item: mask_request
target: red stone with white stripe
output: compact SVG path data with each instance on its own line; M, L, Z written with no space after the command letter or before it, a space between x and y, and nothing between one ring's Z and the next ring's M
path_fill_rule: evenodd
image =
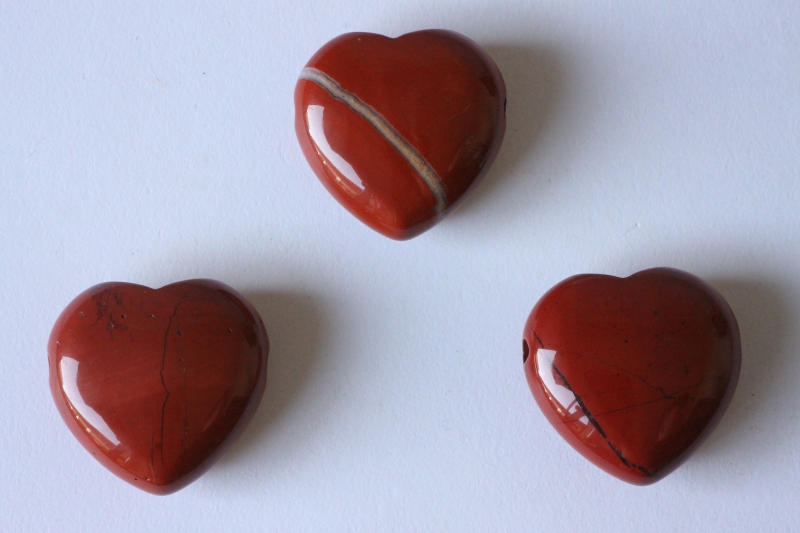
M333 196L353 214L376 231L395 239L409 239L428 229L457 206L471 186L485 175L498 152L505 129L505 86L501 75L492 59L476 44L462 35L444 30L426 30L391 39L377 34L361 33L345 34L329 42L313 56L301 73L295 92L296 132L302 149L316 175Z

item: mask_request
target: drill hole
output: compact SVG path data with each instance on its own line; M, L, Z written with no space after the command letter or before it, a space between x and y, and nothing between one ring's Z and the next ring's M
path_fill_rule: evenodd
M523 364L525 363L529 355L529 347L527 341L523 339L522 347L523 349Z

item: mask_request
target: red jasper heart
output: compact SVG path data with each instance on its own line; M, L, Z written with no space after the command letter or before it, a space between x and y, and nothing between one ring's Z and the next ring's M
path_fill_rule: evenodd
M708 435L727 409L738 379L741 360L740 338L736 319L722 296L699 278L678 270L657 267L623 279L602 275L581 275L568 278L548 291L533 308L525 327L523 345L524 369L534 398L550 423L570 445L597 466L620 479L639 486L653 483L677 468Z
M139 488L155 494L168 494L183 488L204 473L244 429L256 410L265 389L268 348L267 333L255 308L233 289L213 280L193 280L172 284L157 290L128 283L102 283L82 293L65 308L53 328L48 347L51 391L59 412L76 438L97 460L117 476Z
M371 33L349 33L331 40L313 56L302 72L295 91L295 126L300 145L315 174L332 195L356 217L373 229L393 239L409 239L428 229L456 206L470 187L487 172L499 149L505 130L505 86L501 75L493 60L474 42L457 33L441 30L426 30L412 33L393 39Z

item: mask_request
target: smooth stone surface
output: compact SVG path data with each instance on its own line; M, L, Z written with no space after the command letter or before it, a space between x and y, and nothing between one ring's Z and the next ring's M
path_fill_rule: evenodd
M350 33L339 36L325 45L311 58L302 72L295 91L295 128L303 153L320 181L341 204L369 227L393 239L409 239L429 229L460 202L469 188L485 175L498 152L504 135L506 91L503 79L494 61L473 41L455 32L440 30L426 30L407 34L394 39L371 33Z
M54 326L48 346L51 391L61 416L80 443L105 467L134 486L155 494L169 494L186 486L205 472L242 432L256 410L265 389L268 348L268 336L256 309L232 288L213 280L192 280L169 285L157 290L128 283L103 283L83 292L65 308Z
M741 359L739 331L733 312L719 293L696 276L674 269L656 267L623 279L604 275L579 275L566 279L547 292L534 307L524 329L523 358L526 377L538 405L559 434L582 455L607 472L629 483L644 485L658 481L679 466L710 433L730 403L739 375Z

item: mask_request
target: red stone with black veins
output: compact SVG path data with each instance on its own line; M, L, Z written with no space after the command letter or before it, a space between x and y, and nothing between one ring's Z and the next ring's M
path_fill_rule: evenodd
M268 341L263 323L252 305L230 287L212 280L194 280L177 283L156 290L128 283L104 283L87 290L70 303L57 320L48 344L51 391L61 416L81 444L104 466L132 485L155 494L168 494L183 488L203 474L239 436L255 412L265 389Z
M425 30L404 35L394 39L370 33L351 33L340 36L323 46L305 66L320 70L383 116L405 140L409 142L439 175L446 191L447 210L437 215L433 196L415 170L364 118L312 81L300 78L295 91L296 132L304 153L317 176L338 201L357 217L378 232L395 239L409 239L428 229L463 200L468 189L485 175L498 152L505 129L505 86L501 75L492 59L474 42L457 33L443 30ZM322 154L309 134L307 111L311 105L324 107L323 129L330 147L354 168L364 186L363 192L344 185L334 164Z
M600 468L629 483L644 485L658 481L679 466L714 428L730 402L739 376L741 353L738 325L730 308L719 293L697 277L679 270L659 268L643 271L625 279L600 275L578 275L563 281L546 293L533 309L525 327L523 349L525 373L535 399L549 421L568 443Z

